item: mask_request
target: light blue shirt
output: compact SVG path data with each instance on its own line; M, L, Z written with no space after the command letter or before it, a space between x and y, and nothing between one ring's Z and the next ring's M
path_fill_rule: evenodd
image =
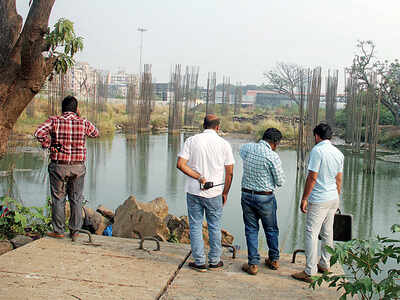
M258 143L249 143L245 144L240 147L240 155L243 161L243 167L242 188L244 188L255 191L274 191L278 187L282 186L285 180L284 172L283 171L281 161L277 153L273 151L268 143L261 139Z
M310 171L317 172L318 176L314 187L310 195L309 200L310 203L320 203L339 199L336 183L336 176L343 171L344 155L334 146L333 146L329 140L323 140L314 146L310 154L308 169Z

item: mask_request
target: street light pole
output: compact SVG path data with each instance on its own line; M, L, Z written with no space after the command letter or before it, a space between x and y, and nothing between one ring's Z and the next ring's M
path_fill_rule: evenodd
M139 31L141 35L140 44L140 53L139 68L140 66L139 74L143 73L142 72L142 58L143 42L143 32L147 31L147 29L139 27L137 30L138 31Z

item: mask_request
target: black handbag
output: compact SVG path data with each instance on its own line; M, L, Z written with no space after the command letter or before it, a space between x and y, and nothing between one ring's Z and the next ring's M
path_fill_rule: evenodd
M341 209L338 209L334 217L333 232L333 240L336 241L340 241L344 242L349 241L352 239L352 227L353 215L349 214L342 214L340 210Z

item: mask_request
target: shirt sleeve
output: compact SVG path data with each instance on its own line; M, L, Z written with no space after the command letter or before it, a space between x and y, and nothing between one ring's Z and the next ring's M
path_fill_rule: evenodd
M239 150L239 154L242 159L245 159L246 158L247 150L247 145L249 144L245 144L241 146Z
M314 150L311 151L309 161L308 170L311 171L318 173L319 172L322 159L321 155L320 155L319 151L318 151L314 149Z
M229 165L233 165L235 162L231 145L227 142L226 143L226 152L224 164L225 166Z
M190 150L192 138L188 138L185 142L183 147L179 153L178 152L178 157L180 157L184 159L189 160L190 156Z
M99 132L98 130L90 121L86 120L85 125L85 134L89 137L94 138L99 136Z
M339 170L339 173L343 173L344 165L344 157L342 154L341 159Z
M276 153L276 156L271 162L273 166L272 169L272 174L276 186L280 187L284 184L285 180L285 177L281 161L278 155Z
M51 139L49 135L52 125L52 121L50 117L48 120L47 120L38 127L35 132L34 135L41 144L43 148L49 148L51 143Z

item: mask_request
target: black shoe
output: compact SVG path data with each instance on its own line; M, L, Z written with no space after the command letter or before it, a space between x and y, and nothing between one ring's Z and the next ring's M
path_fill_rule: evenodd
M212 270L217 270L221 269L224 265L222 260L220 260L218 264L209 264L209 269Z
M193 262L189 262L189 267L199 272L206 272L207 270L206 266L205 264L201 265L197 265Z

